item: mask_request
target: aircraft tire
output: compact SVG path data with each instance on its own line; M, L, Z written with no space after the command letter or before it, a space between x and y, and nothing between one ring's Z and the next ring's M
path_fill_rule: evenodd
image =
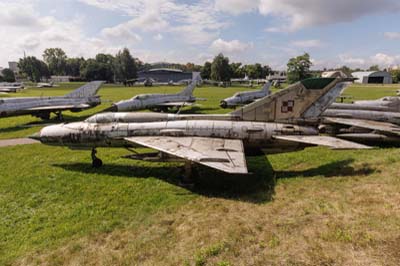
M95 168L100 168L103 164L102 160L97 158L95 158L92 162L92 167Z

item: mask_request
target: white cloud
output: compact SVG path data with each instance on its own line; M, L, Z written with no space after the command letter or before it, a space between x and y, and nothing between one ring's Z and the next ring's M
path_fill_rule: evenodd
M320 47L322 44L323 43L319 40L314 39L310 40L303 40L293 41L292 44L293 45L297 47L304 48L313 48Z
M163 39L163 35L159 33L155 35L154 34L153 39L157 41L161 41Z
M229 54L232 53L240 53L245 51L253 47L253 43L245 43L241 42L238 40L226 41L221 39L217 39L211 44L210 49L215 52L218 53L220 52Z
M270 15L281 18L283 25L269 27L267 30L272 32L281 31L295 31L307 27L321 25L334 24L344 22L350 22L366 15L399 10L400 4L395 0L380 0L378 6L376 0L354 0L350 1L346 0L327 1L321 0L282 0L278 1L272 0L260 0L259 10L262 15Z
M384 37L388 39L395 40L400 39L400 32L385 32L384 35Z
M243 13L252 11L256 9L257 9L260 4L260 0L215 0L215 5L216 9L225 12L236 15Z

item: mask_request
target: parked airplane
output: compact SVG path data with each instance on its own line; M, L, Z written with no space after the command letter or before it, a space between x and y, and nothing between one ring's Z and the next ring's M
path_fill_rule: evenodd
M192 81L192 83L185 88L182 92L175 94L144 94L138 95L128 100L120 101L112 105L112 107L108 110L118 112L140 110L147 109L151 109L157 111L165 111L170 108L188 106L193 105L197 98L193 96L193 92L196 86L199 77L197 75Z
M400 112L400 97L396 96L388 96L375 100L371 100L355 101L352 103L334 103L328 108L331 109L337 109L344 110L342 109L359 110L383 111L396 112Z
M30 137L49 145L66 146L72 149L92 149L92 167L98 167L102 166L102 161L96 157L96 147L148 147L160 152L155 154L133 154L128 158L156 161L185 160L186 178L190 178L191 168L192 163L197 163L232 174L248 174L245 155L263 151L269 154L294 151L303 149L308 146L319 145L327 146L336 149L363 149L369 147L327 136L319 136L318 129L309 123L317 123L319 115L331 104L347 83L338 79L319 79L300 82L280 92L253 103L238 110L227 116L213 119L206 116L191 120L133 123L117 122L101 123L86 121L82 122L49 126L44 128L37 134Z
M11 83L3 82L1 83L0 84L0 92L9 93L15 93L19 90L20 90L24 89L24 85L21 83Z
M51 83L39 83L37 84L37 88L45 88L58 87L58 85L55 85L54 82L49 82Z
M220 102L220 106L223 108L234 108L238 106L248 104L258 99L260 99L270 94L270 91L271 83L267 81L261 90L257 91L253 91L239 92L237 93L231 97L225 99Z
M69 110L73 112L78 112L82 110L94 107L101 103L100 97L95 95L103 82L101 81L93 81L64 96L50 97L34 97L4 98L0 98L0 117L16 116L29 114L44 119L49 119L51 113L56 113L59 119L62 119L62 111Z

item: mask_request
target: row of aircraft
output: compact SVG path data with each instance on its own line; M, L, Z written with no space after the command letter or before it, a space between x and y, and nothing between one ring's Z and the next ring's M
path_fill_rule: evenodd
M269 93L270 83L266 83L260 92L265 94L261 99L244 97L248 92L238 94L247 102L252 102L224 115L126 112L133 109L164 108L184 106L197 100L191 95L197 83L196 79L180 93L167 95L161 94L153 94L139 95L129 100L116 103L107 112L94 115L82 122L58 124L46 127L31 137L47 145L66 146L72 149L87 149L92 151L92 167L100 167L104 163L96 156L98 147L123 147L129 150L141 147L152 148L158 152L141 154L135 151L126 158L156 161L167 161L176 160L185 162L186 178L190 178L192 164L197 163L232 174L247 174L246 156L257 154L269 154L301 150L310 146L320 145L336 149L370 149L369 143L398 143L400 139L400 97L387 97L373 101L358 101L351 104L335 103L335 100L354 79L332 78L319 78L304 80L274 94ZM78 111L99 105L101 101L96 94L103 83L95 80L62 97L17 98L0 100L0 116L12 115L11 106L19 108L14 114L32 114L46 119L52 111L60 114L64 110ZM239 100L235 105L243 105Z

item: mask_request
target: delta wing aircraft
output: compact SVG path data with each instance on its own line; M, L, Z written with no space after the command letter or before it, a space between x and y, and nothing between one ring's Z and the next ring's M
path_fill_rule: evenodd
M235 107L251 103L258 99L260 99L270 94L270 90L271 84L270 82L267 82L260 91L253 91L239 92L234 95L231 97L225 99L220 102L220 106L223 108L235 108Z
M92 149L92 167L98 167L102 166L102 161L96 157L96 147L122 147L129 148L146 147L154 149L159 152L150 154L133 154L128 158L156 161L185 160L186 178L190 177L192 162L233 174L248 174L245 155L257 152L264 152L268 154L294 151L303 149L308 146L321 145L330 147L334 149L361 149L369 147L355 143L327 136L320 136L317 127L318 117L334 100L347 84L344 79L314 79L300 82L282 91L246 106L228 115L212 116L203 115L191 117L191 120L184 120L149 122L144 119L140 122L111 122L97 123L93 119L82 122L56 125L46 127L31 137L49 145L66 146L72 149Z
M24 85L21 83L12 83L2 82L4 83L0 83L0 92L7 93L15 93L19 90L20 90L24 89Z
M175 94L144 94L138 95L128 100L124 100L113 104L109 110L117 112L132 111L138 110L149 109L156 111L165 111L170 108L188 106L192 105L197 99L193 96L193 92L195 88L200 77L196 76L188 86L184 90L179 93Z
M102 81L93 81L64 96L50 97L29 97L7 98L0 98L0 117L16 116L29 114L44 119L49 119L51 113L56 113L59 119L62 119L62 111L69 110L73 112L77 112L97 106L101 103L100 97L95 95L103 83Z

